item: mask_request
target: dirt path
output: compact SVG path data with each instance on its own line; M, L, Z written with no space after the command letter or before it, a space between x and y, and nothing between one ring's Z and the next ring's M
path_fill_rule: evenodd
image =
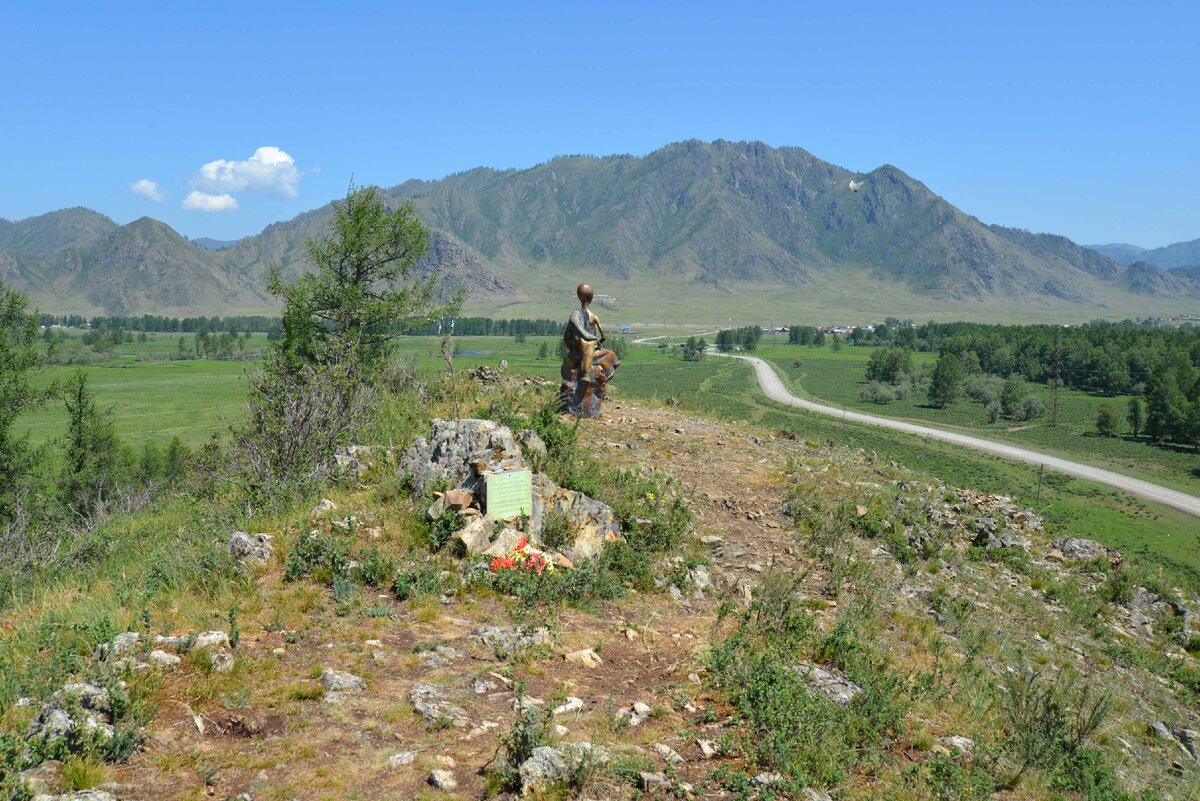
M1161 503L1200 518L1200 498L1146 481L1127 476L1108 470L1022 448L932 427L915 424L825 405L797 397L788 390L773 368L762 359L748 356L730 356L750 363L754 366L759 386L769 399L779 403L855 422L869 424L952 443L1019 461L1040 465L1073 476L1116 488L1141 498Z

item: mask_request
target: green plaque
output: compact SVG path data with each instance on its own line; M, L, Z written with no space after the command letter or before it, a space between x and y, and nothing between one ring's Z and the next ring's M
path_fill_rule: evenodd
M508 471L485 473L486 513L495 520L504 520L530 514L532 510L532 473L528 468Z

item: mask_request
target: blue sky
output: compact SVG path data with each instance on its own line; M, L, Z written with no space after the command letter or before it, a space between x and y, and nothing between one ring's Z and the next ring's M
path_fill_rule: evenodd
M237 3L10 3L0 24L0 217L18 219L71 205L89 206L123 223L150 214L192 237L238 238L342 195L350 179L390 186L412 177L435 178L475 166L526 167L563 153L644 153L680 139L748 139L801 147L840 166L863 171L891 162L983 221L1059 233L1085 243L1123 241L1150 246L1200 237L1200 3L704 3L684 3Z

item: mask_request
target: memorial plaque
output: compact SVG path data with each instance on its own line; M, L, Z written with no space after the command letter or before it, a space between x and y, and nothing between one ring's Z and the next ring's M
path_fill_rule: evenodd
M500 472L488 472L484 473L486 513L495 520L504 520L532 513L532 473L527 468Z

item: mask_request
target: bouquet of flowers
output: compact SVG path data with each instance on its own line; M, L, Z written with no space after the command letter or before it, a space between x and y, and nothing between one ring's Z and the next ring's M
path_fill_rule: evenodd
M539 575L548 570L553 570L553 563L546 554L530 545L526 537L521 536L514 549L504 556L495 557L489 566L494 573L503 570L529 570Z

